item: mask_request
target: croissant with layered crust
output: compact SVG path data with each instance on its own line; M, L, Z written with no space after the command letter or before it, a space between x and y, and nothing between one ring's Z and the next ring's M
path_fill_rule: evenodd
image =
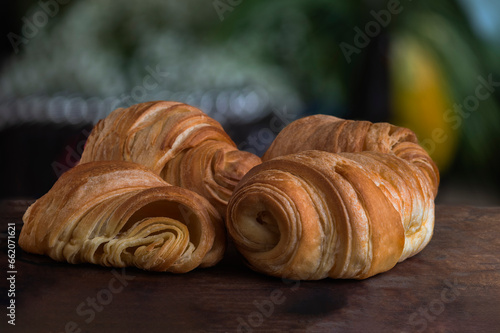
M294 279L350 278L361 279L389 270L397 263L420 252L431 240L434 223L434 201L439 181L439 173L433 161L418 144L415 134L410 130L383 123L377 124L344 120L329 116L320 115L303 118L290 124L279 134L263 158L263 163L250 171L236 188L228 205L226 224L230 236L251 267L256 270L270 275Z
M424 172L436 197L439 183L439 172L437 166L429 155L418 143L418 139L414 132L409 129L392 125L388 123L373 123L365 121L346 120L327 115L314 115L299 119L291 123L282 130L261 159L265 161L276 157L307 150L320 150L333 153L348 152L374 151L389 154L393 154L408 161L416 166Z
M125 109L121 108L114 111L107 117L96 125L88 139L80 163L104 160L122 160L136 162L147 167L171 184L189 189L203 196L223 215L229 198L235 186L247 171L261 162L260 158L250 153L238 150L235 144L225 132L220 124L195 107L176 102L164 102L160 101L137 104Z
M207 200L193 192L176 186L171 186L149 170L142 166L131 162L119 161L103 161L81 164L68 171L61 176L50 191L29 207L23 218L24 223L19 239L19 244L26 252L47 255L56 260L72 263L90 263L116 267L134 266L145 270L181 273L189 271L199 266L204 267L215 265L222 257L225 250L225 229L220 215Z
M433 197L425 176L417 167L398 157L375 152L345 153L334 154L321 151L311 150L272 159L252 169L243 179L235 191L229 203L226 224L230 236L251 267L258 271L275 276L301 280L315 280L327 277L363 279L390 269L398 262L419 252L429 241L432 235L434 216Z

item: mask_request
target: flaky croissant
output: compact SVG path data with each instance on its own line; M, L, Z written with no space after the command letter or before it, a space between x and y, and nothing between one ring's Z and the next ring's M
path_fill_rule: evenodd
M254 269L271 275L296 279L347 278L363 279L392 268L395 264L421 251L431 239L434 225L434 202L439 182L439 173L435 164L418 142L416 136L411 130L386 123L345 120L325 115L314 115L294 121L282 130L263 157L263 164L252 169L236 189L228 206L226 225L238 248Z
M228 206L226 225L230 236L239 250L253 269L274 276L294 279L315 280L327 277L363 279L391 269L396 263L419 252L429 241L432 235L434 222L434 197L426 176L418 167L394 155L375 152L347 153L336 154L315 150L311 150L270 159L252 169L242 180L234 192Z
M260 158L250 153L239 150L217 121L211 118L195 107L176 102L148 102L135 105L125 109L121 108L114 111L106 118L97 124L88 139L80 163L104 160L122 160L136 162L147 167L171 184L189 189L203 196L223 215L229 198L235 186L247 171L261 162Z
M23 218L24 224L19 237L19 245L27 252L47 255L56 260L72 263L90 263L116 267L135 266L142 269L154 271L186 272L198 267L212 266L222 258L225 248L225 231L221 217L206 199L189 190L170 185L146 168L135 163L122 161L102 161L81 164L68 171L61 176L50 191L29 207Z
M349 152L373 151L384 153L393 154L410 162L422 170L432 188L434 196L436 197L439 183L439 171L433 160L419 144L415 133L409 129L392 125L388 123L373 123L365 121L346 120L327 115L314 115L299 119L291 123L282 130L261 159L265 161L275 157L307 150L320 150L334 153Z

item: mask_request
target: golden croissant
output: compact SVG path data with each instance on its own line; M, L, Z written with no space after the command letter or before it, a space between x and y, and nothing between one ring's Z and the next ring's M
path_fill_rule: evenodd
M389 270L397 263L421 251L431 239L434 225L434 199L439 179L437 168L425 151L418 146L415 135L409 130L386 124L346 121L331 116L311 116L294 122L283 129L264 156L264 162L250 171L236 188L228 205L226 224L230 236L251 267L258 271L275 276L296 279L348 278L361 279Z
M24 223L19 239L19 245L26 251L37 254L47 255L56 260L72 263L92 263L106 266L121 267L132 266L151 271L187 272L199 266L204 267L215 265L222 257L225 249L225 230L221 217L206 199L189 190L170 185L146 168L135 163L122 161L102 161L81 164L63 174L48 193L43 196L28 208L23 218Z
M416 134L409 129L392 125L388 123L373 123L366 121L360 121L346 120L327 115L314 115L299 119L291 123L282 130L261 159L265 161L275 157L307 150L320 150L333 153L371 151L392 154L404 159L415 165L423 171L432 189L434 195L436 197L439 183L439 171L433 160L419 144Z
M147 167L171 184L189 189L205 197L224 216L228 200L235 186L247 171L261 162L260 158L250 153L238 150L235 144L225 132L219 123L196 108L182 103L161 101L137 104L125 109L119 108L97 124L88 139L80 163L103 160L122 160L136 162Z

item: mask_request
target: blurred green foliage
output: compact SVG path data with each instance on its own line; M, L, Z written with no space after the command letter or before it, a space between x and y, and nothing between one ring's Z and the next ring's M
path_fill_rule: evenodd
M207 90L231 87L258 86L267 90L271 99L280 97L279 104L301 105L301 114L326 113L348 118L391 121L414 129L422 141L433 140L433 131L438 127L447 137L433 153L445 173L490 179L500 184L498 150L500 146L500 93L498 88L473 111L457 120L453 105L462 103L476 91L479 77L500 81L500 44L494 44L478 35L461 3L454 0L382 1L281 0L211 1L176 1L130 0L117 2L103 1L74 1L47 25L22 51L5 63L0 80L1 93L18 96L40 93L52 94L62 90L92 95L116 95L128 90L141 80L145 66L165 65L171 75L160 89ZM370 36L368 45L356 45L360 30L368 36L367 26L396 4L399 8L396 14L391 14L385 27ZM341 46L344 42L358 49L347 59Z

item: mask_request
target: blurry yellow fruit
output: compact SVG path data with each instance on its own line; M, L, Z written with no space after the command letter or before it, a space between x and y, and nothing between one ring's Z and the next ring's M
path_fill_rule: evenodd
M458 137L458 132L452 128L450 122L445 121L444 115L446 111L452 108L453 102L445 77L434 54L423 46L420 42L410 36L406 35L397 37L391 41L390 58L390 78L392 117L391 122L397 125L410 128L417 134L421 145L425 148L437 164L441 172L446 171L453 159L457 149Z

